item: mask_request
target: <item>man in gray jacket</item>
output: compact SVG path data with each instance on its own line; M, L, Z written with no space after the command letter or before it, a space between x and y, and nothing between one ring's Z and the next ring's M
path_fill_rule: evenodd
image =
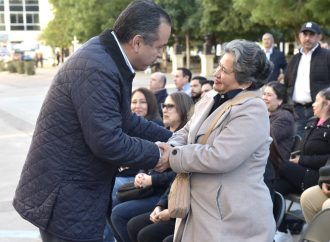
M165 141L171 136L170 132L131 113L130 108L130 100L135 70L144 70L162 54L163 47L166 46L171 30L171 20L164 10L150 1L138 0L133 2L123 11L115 22L113 30L108 29L100 35L89 40L60 68L52 84L41 109L29 152L24 165L13 203L15 208L22 217L39 227L42 240L56 242L80 241L101 242L108 210L111 206L110 196L115 175L118 167L153 168L162 161L159 148L154 141Z

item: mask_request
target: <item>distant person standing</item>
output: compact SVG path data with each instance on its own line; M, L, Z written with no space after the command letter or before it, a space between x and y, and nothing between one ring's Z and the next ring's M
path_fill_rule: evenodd
M284 55L281 51L274 47L274 40L273 35L269 33L265 33L262 38L262 46L264 50L268 60L270 60L273 64L273 70L271 75L269 79L269 82L274 81L280 81L284 79L284 73L286 69L287 65L287 63Z
M201 76L196 76L192 78L191 83L191 96L194 103L196 103L201 99L202 91L202 84L208 80L205 77Z
M56 51L56 55L57 65L59 65L61 60L61 56L60 51Z
M161 104L165 102L165 100L168 95L166 88L165 89L166 83L166 77L164 73L160 72L155 72L151 74L149 82L149 90L153 92L156 97L159 111L162 118L162 111Z
M171 19L163 9L151 1L143 0L135 0L121 13L115 22L113 30L108 28L98 36L91 38L63 64L54 78L39 114L31 144L14 198L13 205L21 216L39 228L42 242L102 242L107 213L111 213L111 193L116 174L119 167L150 169L164 162L166 152L162 152L154 142L167 140L173 134L166 129L131 112L130 108L132 85L136 70L143 71L158 58L162 57L163 49L167 44L171 31Z
M303 134L304 128L309 118L313 117L312 105L318 92L326 87L330 86L330 51L321 47L319 43L321 35L321 30L318 24L314 22L307 22L302 25L299 35L301 46L299 53L293 56L288 66L285 76L285 85L286 85L289 97L292 98L294 105L294 109L297 116L296 125L296 131L301 137Z
M214 81L210 80L207 80L207 81L203 83L201 88L202 94L203 97L205 94L206 93L212 90L213 90Z
M178 91L182 91L191 96L191 86L190 82L191 80L192 74L190 70L186 68L177 68L175 76L175 80L174 80L176 87Z

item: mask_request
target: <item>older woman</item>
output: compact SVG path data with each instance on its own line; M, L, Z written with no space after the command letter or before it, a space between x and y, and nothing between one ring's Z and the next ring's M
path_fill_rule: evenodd
M155 168L162 171L169 165L176 173L190 173L191 195L191 210L179 227L183 227L182 242L207 241L232 241L239 242L272 241L275 233L275 222L273 216L272 203L268 189L263 180L263 176L269 152L269 145L271 141L269 134L269 120L266 106L261 98L259 89L267 80L272 68L264 53L257 44L243 40L235 40L228 43L225 48L225 53L221 59L215 74L214 90L219 93L213 97L207 94L195 107L194 115L184 128L174 134L169 141L175 148L163 143L158 144L164 151L163 158L164 162ZM228 108L217 122L215 128L208 137L205 144L199 144L205 135L210 125L229 102L236 104Z
M278 146L279 152L283 160L288 160L290 156L290 152L292 151L292 147L294 142L294 137L295 133L294 122L293 109L287 102L286 87L282 84L276 81L266 83L262 97L266 104L269 113L270 125L271 132L273 137L276 141Z

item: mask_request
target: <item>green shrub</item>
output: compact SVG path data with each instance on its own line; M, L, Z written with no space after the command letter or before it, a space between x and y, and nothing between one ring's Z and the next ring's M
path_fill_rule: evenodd
M7 64L7 68L10 73L16 73L17 71L16 65L14 61L9 61Z
M19 74L24 74L24 62L22 61L16 61L16 65L17 71Z
M7 67L6 69L6 65L5 61L1 60L0 63L0 71L6 71Z
M35 62L33 61L25 61L24 63L25 73L29 75L34 75L35 73Z

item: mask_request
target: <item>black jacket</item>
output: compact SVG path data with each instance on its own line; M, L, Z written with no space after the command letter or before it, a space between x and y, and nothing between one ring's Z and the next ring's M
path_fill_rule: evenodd
M299 165L301 165L309 169L315 170L318 172L319 169L325 165L327 161L330 156L330 118L321 126L316 126L318 119L313 119L306 125L305 129L304 136L302 140L301 153L299 161Z
M310 67L310 87L312 102L314 102L316 96L319 91L330 86L330 51L319 46L318 46L312 54L311 62ZM298 67L302 55L299 51L299 53L293 56L287 68L285 76L285 85L286 85L289 97L292 98L293 93L296 80Z
M159 160L159 149L153 142L158 140L165 141L171 136L171 132L152 122L147 121L130 112L130 99L134 74L130 71L110 29L98 36L91 39L69 58L57 73L44 102L39 116L31 144L16 192L13 204L20 215L38 227L64 240L77 241L102 241L107 212L113 182L116 170L120 166L127 166L135 168L153 168Z

